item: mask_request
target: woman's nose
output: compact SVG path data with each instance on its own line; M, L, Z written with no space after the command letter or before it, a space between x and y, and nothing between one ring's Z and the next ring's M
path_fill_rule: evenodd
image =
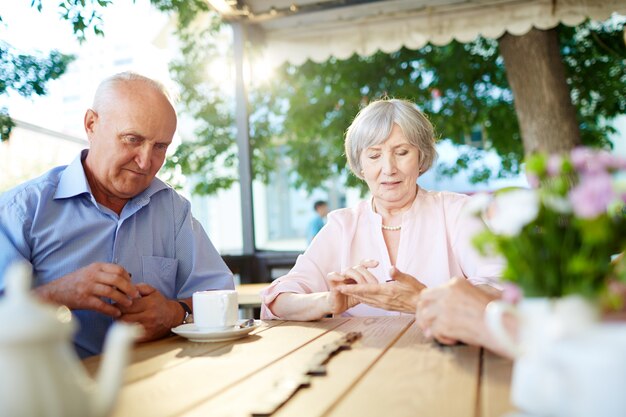
M392 174L396 172L396 162L394 157L392 154L383 157L383 164L382 169L383 173L388 175Z

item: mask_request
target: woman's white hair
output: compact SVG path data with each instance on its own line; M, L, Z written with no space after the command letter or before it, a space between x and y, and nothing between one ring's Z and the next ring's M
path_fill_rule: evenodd
M432 125L425 115L417 109L416 105L410 101L398 99L381 99L373 102L361 109L346 132L345 141L345 152L350 168L357 177L363 179L360 157L363 150L382 143L389 137L394 124L398 125L409 143L419 149L419 164L420 174L426 172L432 165L436 157L434 130Z

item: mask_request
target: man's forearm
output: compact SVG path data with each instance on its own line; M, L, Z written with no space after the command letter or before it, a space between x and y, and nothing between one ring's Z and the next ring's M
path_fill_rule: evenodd
M39 286L34 288L32 292L39 300L47 303L56 304L63 304L56 300L55 295L54 286L54 282L50 282L50 283Z

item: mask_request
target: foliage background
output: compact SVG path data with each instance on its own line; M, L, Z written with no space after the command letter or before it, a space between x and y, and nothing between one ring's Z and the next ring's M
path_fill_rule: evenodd
M472 183L519 174L524 152L513 102L497 41L480 38L468 44L452 43L442 47L428 45L418 50L403 49L390 54L380 52L368 57L354 56L345 60L332 59L320 64L309 61L298 67L288 64L281 66L270 82L250 90L252 164L254 177L266 181L277 164L276 158L288 158L294 172L293 185L310 190L323 186L325 179L335 176L343 177L346 186L364 186L356 177L349 175L343 153L343 134L358 110L370 101L382 97L406 98L415 102L430 117L440 137L462 144L475 129L483 133L485 149L494 149L502 159L502 169L496 173L483 166L468 173ZM214 17L211 26L199 33L180 27L178 32L184 45L182 58L172 66L173 74L184 90L184 104L199 124L194 140L178 149L168 168L199 179L195 192L212 193L237 181L233 105L216 94L207 76L207 64L218 57L210 42L223 28ZM559 25L558 32L572 100L577 109L584 145L610 147L608 137L614 130L605 122L626 112L626 48L623 38L624 19L615 18L602 24L587 22L574 28ZM465 169L482 154L476 150L464 153L452 164L439 166L439 173L449 176Z
M402 49L389 55L380 52L368 57L354 56L346 60L331 59L321 64L307 62L301 66L283 65L268 84L260 85L249 91L251 121L250 130L253 177L266 182L275 171L279 158L288 160L292 168L294 185L309 190L322 186L327 178L339 175L349 187L361 184L348 173L343 153L343 133L360 108L371 100L388 96L413 100L429 115L441 138L448 138L456 143L463 143L472 131L479 130L483 133L485 149L494 149L502 158L502 168L498 173L482 167L468 173L472 182L518 174L523 151L512 96L496 41L479 39L469 44L452 43L442 47L428 45L418 50ZM207 74L210 61L224 58L215 42L226 29L204 0L150 0L157 9L176 17L176 34L182 46L180 59L171 64L172 77L181 85L181 108L197 122L193 137L188 137L165 167L173 180L193 177L196 194L212 194L237 182L237 158L233 118L234 103ZM601 24L587 22L575 28L561 26L557 27L572 100L577 109L583 144L607 146L611 128L605 122L626 112L626 48L623 37L625 17L615 17ZM55 51L41 56L23 54L0 41L0 95L11 89L25 96L46 93L45 83L62 75L73 57ZM68 22L79 40L86 40L88 34L103 35L100 13L112 0L60 0L56 7L61 19ZM438 167L442 174L452 174L467 169L471 161L480 157L479 151L471 151L461 155L455 163ZM0 109L0 139L6 140L13 124L6 109ZM43 4L41 0L32 0L31 5L40 11Z

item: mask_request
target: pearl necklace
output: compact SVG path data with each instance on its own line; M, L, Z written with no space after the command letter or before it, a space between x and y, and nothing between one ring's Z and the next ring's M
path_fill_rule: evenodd
M382 224L381 223L381 227L383 230L392 231L397 231L401 230L402 225L396 226L389 226Z
M402 227L401 225L397 226L388 226L381 223L381 227L383 230L390 231L400 231ZM377 213L374 203L373 198L372 200L372 209L374 213Z

